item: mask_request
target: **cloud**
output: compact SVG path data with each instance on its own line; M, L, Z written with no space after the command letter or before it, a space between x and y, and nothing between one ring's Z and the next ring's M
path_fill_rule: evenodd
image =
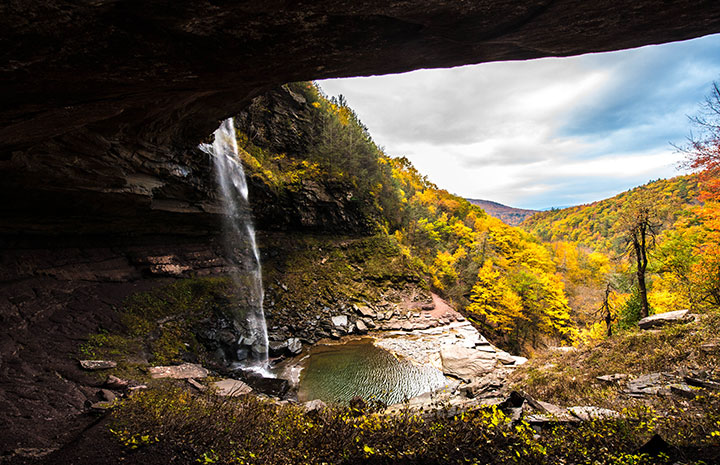
M675 162L679 157L668 143L682 143L690 130L686 115L694 114L713 80L720 78L720 34L690 41L617 52L566 58L550 58L521 62L492 63L449 69L419 71L397 75L322 81L320 86L331 95L344 94L376 140L391 155L408 157L420 171L441 187L466 197L485 198L513 205L538 208L597 200L655 178L676 175Z

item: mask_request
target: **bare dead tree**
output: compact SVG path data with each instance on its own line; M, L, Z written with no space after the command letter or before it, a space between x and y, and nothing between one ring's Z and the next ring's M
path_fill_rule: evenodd
M632 205L628 206L620 219L620 226L624 231L627 250L635 259L637 283L641 302L641 319L649 316L649 306L647 296L646 273L649 260L649 251L656 246L656 236L660 225L657 221L657 216L651 203L642 199Z
M602 317L606 324L608 337L612 336L612 324L615 319L615 317L612 312L612 309L610 303L610 296L613 289L612 283L608 282L605 291L603 301L600 308L598 310L598 314Z

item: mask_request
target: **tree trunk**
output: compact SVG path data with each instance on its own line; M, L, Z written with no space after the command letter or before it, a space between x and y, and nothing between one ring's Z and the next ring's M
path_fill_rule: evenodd
M641 302L640 319L649 316L649 306L647 298L647 289L645 279L645 273L647 266L647 260L645 238L644 230L639 232L640 237L633 237L633 243L637 260L637 272L638 288Z

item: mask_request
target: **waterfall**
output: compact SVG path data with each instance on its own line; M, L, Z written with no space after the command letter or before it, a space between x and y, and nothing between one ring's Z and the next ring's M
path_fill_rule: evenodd
M245 302L234 310L236 325L245 334L238 342L238 360L250 360L243 363L246 367L267 375L268 353L268 338L263 306L264 295L261 262L255 235L248 198L248 187L244 171L239 158L233 118L229 118L215 131L213 144L201 144L200 149L211 155L215 168L220 197L223 209L223 240L229 260L238 262L238 268L232 275L237 288L248 288Z

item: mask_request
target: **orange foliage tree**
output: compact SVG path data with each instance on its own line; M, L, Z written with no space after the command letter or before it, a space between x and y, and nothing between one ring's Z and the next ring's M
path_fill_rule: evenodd
M700 259L693 268L693 272L701 283L704 294L704 298L714 305L720 305L720 87L716 81L699 115L691 119L700 130L700 135L696 137L691 137L690 146L684 150L687 155L687 166L699 172L700 185L701 189L700 198L704 203L698 210L698 216L705 229L705 234L698 246Z

